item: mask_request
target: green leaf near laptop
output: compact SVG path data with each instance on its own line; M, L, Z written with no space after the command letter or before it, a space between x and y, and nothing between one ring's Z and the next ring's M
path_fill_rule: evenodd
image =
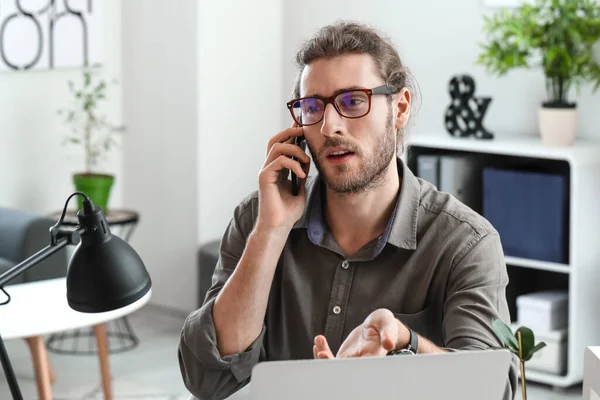
M494 331L503 344L503 347L508 349L519 357L518 332L521 332L522 356L523 361L529 361L534 353L546 346L545 342L541 342L536 345L535 342L535 336L532 330L525 326L520 326L514 334L509 326L499 319L494 319L492 326Z
M509 326L499 319L494 319L492 323L492 327L495 333L502 343L503 348L507 348L519 358L521 366L521 382L523 394L523 400L527 400L526 399L525 362L530 360L535 353L547 345L543 342L539 342L536 346L534 332L529 328L525 326L519 327L514 334Z

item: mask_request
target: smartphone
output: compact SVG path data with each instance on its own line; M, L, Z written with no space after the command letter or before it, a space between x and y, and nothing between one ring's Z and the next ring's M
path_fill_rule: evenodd
M292 171L291 170L292 192L293 196L297 196L299 192L299 180L296 174ZM295 144L302 148L303 151L306 151L306 141L304 137L305 136L299 136L295 138L294 143ZM298 159L296 157L292 157L292 159L297 161Z

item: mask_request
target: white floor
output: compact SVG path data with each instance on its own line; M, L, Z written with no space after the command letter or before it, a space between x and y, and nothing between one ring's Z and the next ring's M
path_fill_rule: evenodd
M183 384L177 361L177 346L180 330L185 316L172 313L148 305L128 319L141 342L137 348L123 353L111 354L110 364L113 381L114 400L186 400L190 397ZM98 360L95 356L61 355L50 352L49 356L56 372L57 380L53 387L53 400L98 400L103 399L100 383ZM12 340L5 343L25 400L37 399L37 394L30 354L23 340ZM565 391L557 391L545 386L528 383L528 400L549 400L582 399L581 385ZM9 400L11 396L4 375L0 372L0 400ZM521 399L521 391L514 398Z

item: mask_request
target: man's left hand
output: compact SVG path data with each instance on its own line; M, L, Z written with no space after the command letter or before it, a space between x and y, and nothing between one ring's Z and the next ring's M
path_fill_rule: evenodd
M326 338L322 335L317 336L314 341L313 354L315 359L325 359L375 356L385 356L391 351L397 349L407 347L410 340L410 333L404 324L395 318L392 312L386 309L379 309L374 311L366 318L364 322L353 330L342 344L336 356L334 356L328 345Z

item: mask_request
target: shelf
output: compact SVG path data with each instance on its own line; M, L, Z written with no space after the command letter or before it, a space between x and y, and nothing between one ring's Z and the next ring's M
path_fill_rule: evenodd
M474 138L459 138L441 134L416 134L408 138L408 147L413 146L426 147L434 149L440 149L504 155L563 160L580 163L599 163L598 156L600 152L600 142L581 139L577 140L571 147L550 147L544 145L539 137L525 136L500 136L488 141Z
M493 140L481 140L474 138L459 138L451 136L444 131L431 132L414 132L407 137L406 150L401 155L407 166L415 172L418 168L418 157L425 155L472 155L482 168L488 167L537 170L568 177L568 203L562 235L569 246L564 250L568 256L563 263L549 262L505 255L505 262L510 267L511 281L507 296L509 307L517 315L516 297L538 291L559 289L568 291L569 308L578 312L569 313L567 343L567 362L565 375L527 369L526 377L529 382L550 385L556 388L567 388L583 381L584 351L585 346L596 345L600 334L600 291L597 284L600 280L600 248L597 244L599 236L597 229L600 224L600 209L597 205L600 194L600 140L579 137L572 146L552 147L544 145L539 136L518 136L507 134L496 134Z
M555 263L522 258L507 256L505 256L505 260L506 264L512 266L528 268L548 271L553 272L569 274L571 270L570 266L566 264Z

